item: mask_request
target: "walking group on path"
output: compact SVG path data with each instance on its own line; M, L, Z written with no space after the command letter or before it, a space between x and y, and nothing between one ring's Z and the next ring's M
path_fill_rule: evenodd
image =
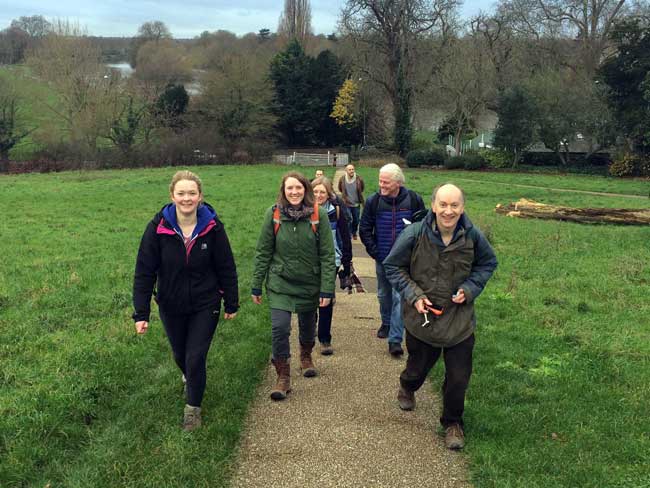
M344 295L340 303L348 309L344 316L337 312L335 353L332 336L336 275L343 290L350 290L355 267L364 276L371 277L370 259L374 261L380 322L375 336L388 341L388 353L379 356L401 366L404 338L408 355L394 392L402 415L415 409L415 395L441 354L445 365L440 422L448 450L462 449L465 441L463 419L465 395L470 380L476 321L473 304L498 265L490 244L464 213L465 195L459 187L449 183L435 187L428 212L420 195L404 186L404 176L399 166L390 163L379 170L379 191L363 201L364 181L349 164L337 185L342 196L335 195L330 179L320 175L310 182L304 175L292 171L283 176L275 204L266 211L257 243L250 295L254 304L263 304L264 289L271 310L272 358L276 378L266 405L296 405L302 401L302 394L319 382L330 384L318 403L349 406L373 377L385 378L379 369L362 372L361 364L376 346L367 337L367 321L355 357L344 357L352 349L339 328L355 336L355 302L364 302L364 313L368 315L368 295ZM202 181L190 171L180 171L171 179L170 202L148 224L139 247L134 280L134 319L137 334L147 332L151 298L153 294L176 361L186 383L186 402L182 427L189 431L201 426L201 404L206 382L206 356L218 323L222 300L225 319L235 319L239 306L237 273L228 238L213 208L203 201ZM320 376L312 354L318 338L323 363L336 364L346 359L346 382L357 386L344 392L326 375L300 383L301 397L286 403L292 388L290 337L293 313L297 318L300 373L305 379ZM283 418L295 406L284 409L268 406L279 432L283 431ZM382 402L359 406L357 410L383 419ZM325 437L338 430L338 417L323 417ZM368 255L352 262L353 248L360 248L359 238ZM276 461L290 463L289 452L276 452ZM315 416L306 411L301 423L309 426ZM383 394L390 381L378 385ZM323 453L309 449L316 458ZM370 480L368 486L383 486Z

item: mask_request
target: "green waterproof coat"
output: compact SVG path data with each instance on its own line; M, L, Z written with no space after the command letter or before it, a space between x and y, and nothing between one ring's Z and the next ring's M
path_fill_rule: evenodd
M334 296L335 280L335 258L334 245L327 212L323 208L319 208L319 222L316 234L311 227L310 216L294 221L280 212L281 223L276 236L274 232L273 211L274 207L270 207L266 212L257 244L252 283L252 295L261 295L262 283L266 283L266 289L271 308L293 312L304 312L317 310L320 297L330 298Z
M405 328L416 338L435 347L451 347L465 340L474 332L476 325L474 302L483 290L497 266L497 259L491 246L479 229L473 226L466 214L462 214L454 236L448 246L443 243L438 233L433 231L435 215L430 211L423 221L407 226L397 239L390 253L383 263L387 278L402 297L402 311ZM414 307L415 301L425 297L444 312L440 317L428 313L431 323L423 328L424 318ZM461 304L452 303L452 296L460 287L464 290L466 301Z

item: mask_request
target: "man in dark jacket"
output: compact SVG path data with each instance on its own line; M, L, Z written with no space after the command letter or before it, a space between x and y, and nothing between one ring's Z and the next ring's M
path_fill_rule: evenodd
M400 357L403 353L401 345L404 326L401 315L400 297L388 280L382 262L389 253L397 238L407 225L422 218L425 212L424 202L418 194L404 187L404 176L399 166L395 164L388 164L381 168L379 174L379 191L368 198L364 207L360 225L360 236L368 254L376 261L377 291L382 323L377 332L377 337L382 338L388 337L389 353L395 357Z
M472 355L476 322L474 311L474 301L482 291L497 266L496 256L488 241L463 212L465 200L463 190L452 184L446 184L434 189L431 209L423 221L408 227L400 236L384 262L387 277L402 297L408 356L406 367L400 376L399 405L403 410L412 410L415 406L414 392L418 390L442 353L445 364L445 378L443 386L443 410L440 421L446 432L444 441L449 449L460 449L464 447L463 415L465 394L472 371Z

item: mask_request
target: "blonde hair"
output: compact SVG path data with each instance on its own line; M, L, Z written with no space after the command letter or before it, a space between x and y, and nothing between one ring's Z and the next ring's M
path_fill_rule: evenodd
M173 176L169 188L170 194L173 194L175 186L179 181L184 180L192 181L196 183L200 194L202 195L202 183L200 178L194 173L188 170L182 170L176 172Z
M312 189L319 185L323 185L325 188L329 199L335 198L335 194L332 185L330 181L327 177L323 176L322 177L318 177L311 181Z

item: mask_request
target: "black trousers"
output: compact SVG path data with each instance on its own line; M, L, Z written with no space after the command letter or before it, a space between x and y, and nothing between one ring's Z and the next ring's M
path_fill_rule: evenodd
M463 425L463 418L465 395L472 372L472 354L475 341L474 334L455 346L443 348L435 347L421 341L412 335L406 330L406 345L408 352L406 368L400 375L400 383L403 388L409 391L416 391L422 386L428 374L439 358L442 352L445 365L445 378L442 386L443 404L443 410L440 422L445 428L456 423Z
M219 309L210 308L188 315L170 315L160 310L160 317L171 345L175 362L186 377L187 385L187 404L193 406L201 406L206 384L206 364L207 356L219 319Z

